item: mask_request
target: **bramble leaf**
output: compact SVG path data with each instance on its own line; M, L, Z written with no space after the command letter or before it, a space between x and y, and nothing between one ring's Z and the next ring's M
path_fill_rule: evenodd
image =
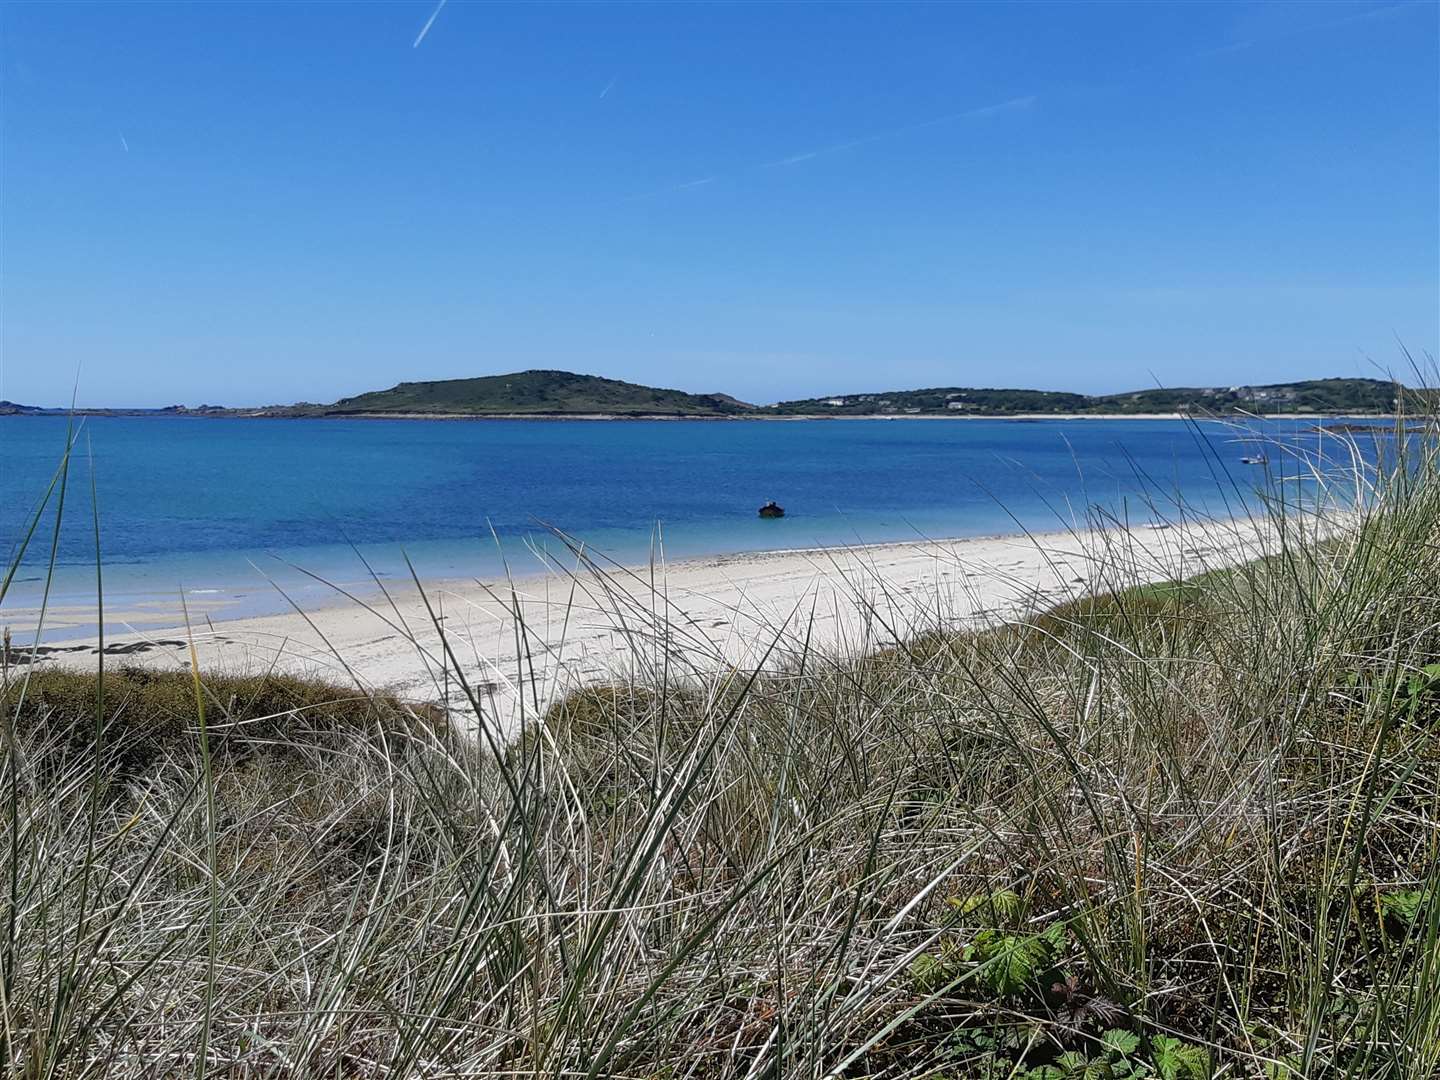
M1100 1042L1105 1048L1123 1056L1128 1056L1134 1053L1139 1047L1141 1043L1140 1037L1134 1033L1123 1029L1109 1029L1100 1036Z
M1209 1055L1201 1048L1171 1036L1155 1035L1151 1040L1155 1066L1163 1080L1205 1080L1209 1071Z
M941 957L931 954L920 954L910 964L909 973L916 990L923 994L931 994L943 988L951 979L951 969Z
M1406 890L1385 893L1380 896L1379 901L1383 916L1406 922L1413 922L1419 915L1424 903L1424 894L1419 890Z
M1053 965L1056 948L1044 935L1016 935L987 930L977 935L969 955L979 966L979 977L982 983L999 995L1013 994L1032 984Z

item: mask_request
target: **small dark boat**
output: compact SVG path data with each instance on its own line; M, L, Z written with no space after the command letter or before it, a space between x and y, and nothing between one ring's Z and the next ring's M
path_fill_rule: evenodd
M1268 459L1264 456L1246 456L1241 458L1241 463L1248 465L1263 465L1267 463Z
M763 505L759 510L758 513L761 518L780 518L784 517L785 513L784 509L772 500Z

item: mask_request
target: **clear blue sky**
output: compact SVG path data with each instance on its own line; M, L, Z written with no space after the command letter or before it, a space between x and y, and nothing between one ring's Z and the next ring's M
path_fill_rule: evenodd
M823 392L950 384L1108 390L1374 373L1365 358L1395 364L1397 343L1434 352L1440 333L1440 65L1436 3L1324 3L524 6L425 0L411 4L4 4L0 11L4 399L63 404L78 373L82 404L255 403L328 399L401 381L555 367L766 401Z

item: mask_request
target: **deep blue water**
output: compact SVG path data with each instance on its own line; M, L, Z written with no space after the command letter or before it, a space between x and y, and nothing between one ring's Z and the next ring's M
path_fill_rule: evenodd
M645 560L659 526L667 557L1063 527L1096 503L1133 520L1150 520L1152 502L1171 507L1177 497L1220 513L1267 471L1239 464L1253 450L1231 426L1164 421L966 421L487 422L210 420L197 418L89 418L79 437L58 551L57 588L66 595L93 591L94 542L90 505L92 459L107 582L136 594L150 591L254 588L265 583L251 563L276 569L276 554L340 581L364 576L347 543L357 544L385 574L403 573L402 545L425 575L491 576L501 567L493 528L518 574L539 569L524 541L547 543L545 525L558 527L622 562ZM0 417L0 548L11 551L64 451L64 418ZM40 584L53 532L48 515L7 606L23 603ZM1312 449L1318 442L1310 420L1252 425L1256 430ZM771 497L787 508L783 521L760 520L755 508Z

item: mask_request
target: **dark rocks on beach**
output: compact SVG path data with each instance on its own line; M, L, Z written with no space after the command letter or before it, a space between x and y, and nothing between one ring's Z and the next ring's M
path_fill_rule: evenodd
M103 651L89 644L63 645L14 645L7 640L0 648L0 656L5 667L29 665L58 655L84 653L98 655ZM163 648L183 648L189 643L182 639L160 639L111 644L104 647L103 653L108 656L124 656L144 653Z
M785 510L772 500L761 507L758 512L761 518L783 518L785 514Z

